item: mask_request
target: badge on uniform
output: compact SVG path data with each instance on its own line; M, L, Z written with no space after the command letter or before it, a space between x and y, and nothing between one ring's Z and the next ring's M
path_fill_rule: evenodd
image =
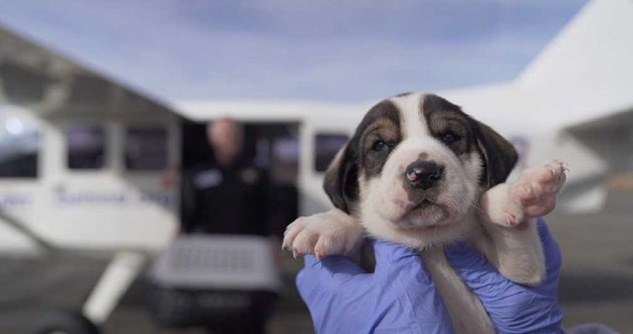
M202 189L207 188L214 187L218 185L222 182L223 178L221 172L216 169L209 169L211 170L204 171L197 174L194 179L194 184L197 189Z

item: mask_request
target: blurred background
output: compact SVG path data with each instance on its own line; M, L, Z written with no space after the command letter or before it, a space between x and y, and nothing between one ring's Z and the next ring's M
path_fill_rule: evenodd
M437 92L512 140L520 154L519 168L552 158L565 159L572 169L556 210L547 220L564 253L560 292L566 326L600 321L624 333L633 329L633 47L633 0L579 0L319 1L114 1L102 2L9 0L0 2L0 333L54 333L53 323L63 333L96 333L87 320L98 325L102 333L157 333L254 332L247 329L225 329L200 319L238 319L245 314L265 317L267 333L311 333L313 324L294 286L294 278L303 263L277 251L284 228L297 217L323 211L331 207L321 188L324 170L370 106L386 97L408 91ZM198 222L221 211L230 195L246 203L234 215L252 211L258 219L254 226L201 227ZM226 153L211 137L235 138L236 154ZM212 121L227 123L223 130L212 130ZM200 205L217 211L200 212Z

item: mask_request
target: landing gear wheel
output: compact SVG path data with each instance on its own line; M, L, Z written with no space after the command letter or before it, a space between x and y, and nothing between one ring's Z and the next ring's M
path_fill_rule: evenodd
M37 318L35 320L27 333L32 334L99 334L99 330L91 321L84 317L81 313L72 311L55 311L51 312L48 312Z

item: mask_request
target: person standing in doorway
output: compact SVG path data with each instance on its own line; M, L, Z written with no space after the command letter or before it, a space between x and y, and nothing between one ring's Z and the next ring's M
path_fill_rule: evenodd
M247 164L243 156L244 134L242 125L230 118L221 118L207 125L207 140L213 150L213 159L209 162L195 167L184 173L182 188L181 216L182 220L181 233L251 235L270 237L274 251L280 251L280 237L276 235L269 218L270 192L269 180L265 171ZM237 325L228 324L219 328L210 328L210 333L264 333L265 319L263 315L254 314Z

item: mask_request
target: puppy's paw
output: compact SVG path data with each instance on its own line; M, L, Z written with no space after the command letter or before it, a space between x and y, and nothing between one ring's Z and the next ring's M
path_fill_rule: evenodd
M356 222L354 218L337 209L307 217L300 217L288 226L285 233L282 248L288 250L292 249L294 257L310 254L314 254L319 260L330 255L344 255L353 249L363 236L363 230L360 224Z
M548 214L555 208L556 200L556 196L566 180L566 173L568 170L566 163L559 160L552 160L529 168L525 170L517 181L509 186L508 191L508 199L503 211L505 223L510 226L518 227L527 220Z

